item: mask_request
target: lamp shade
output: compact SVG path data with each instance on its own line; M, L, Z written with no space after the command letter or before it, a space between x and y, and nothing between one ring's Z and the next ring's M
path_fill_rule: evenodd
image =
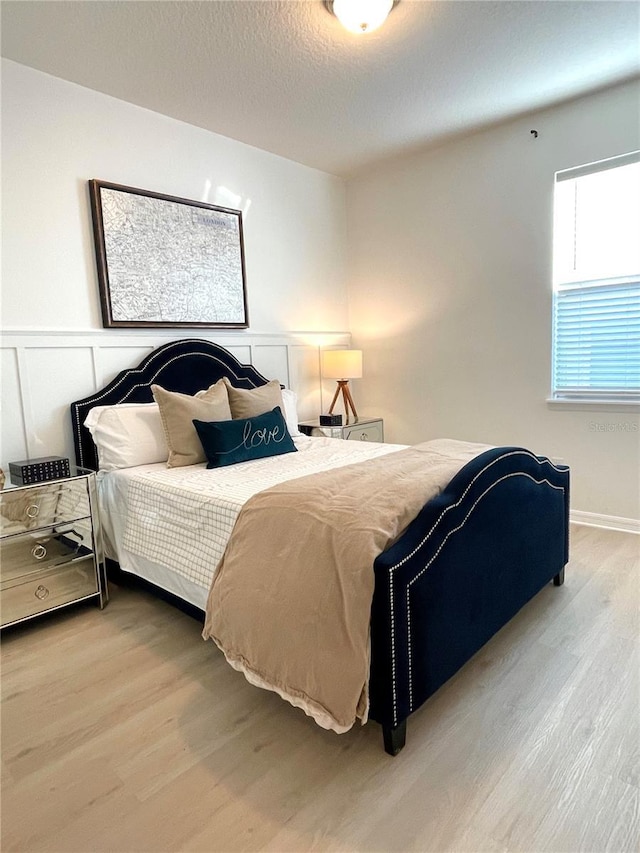
M362 351L358 350L327 350L323 352L322 365L322 373L325 378L344 380L362 378Z

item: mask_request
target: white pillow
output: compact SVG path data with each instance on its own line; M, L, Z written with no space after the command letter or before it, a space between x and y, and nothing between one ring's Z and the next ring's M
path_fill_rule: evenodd
M289 432L292 437L297 437L302 435L298 427L297 402L297 396L294 391L285 388L281 390L284 408L284 415L287 427Z
M108 471L157 462L166 462L169 454L158 406L155 402L147 404L121 404L110 406L98 406L90 410L84 424L91 434L97 449L100 470Z

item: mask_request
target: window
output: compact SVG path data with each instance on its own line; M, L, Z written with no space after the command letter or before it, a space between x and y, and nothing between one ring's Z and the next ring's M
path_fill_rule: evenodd
M640 151L631 154L557 173L555 182L553 269L554 295L553 361L552 394L555 400L608 401L640 402Z

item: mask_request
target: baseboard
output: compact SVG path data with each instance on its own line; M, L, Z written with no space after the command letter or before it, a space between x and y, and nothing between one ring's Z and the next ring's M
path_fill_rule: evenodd
M629 518L619 517L581 511L573 510L570 513L570 522L575 524L628 532L640 534L640 520Z

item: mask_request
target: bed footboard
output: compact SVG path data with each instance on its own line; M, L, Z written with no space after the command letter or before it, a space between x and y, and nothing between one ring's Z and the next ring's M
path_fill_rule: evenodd
M441 495L429 502L395 545L379 556L375 563L375 590L372 608L370 700L370 716L382 724L386 751L395 755L404 744L406 718L456 672L547 583L562 584L568 555L569 471L523 449L502 447L487 451L466 465L452 480Z

